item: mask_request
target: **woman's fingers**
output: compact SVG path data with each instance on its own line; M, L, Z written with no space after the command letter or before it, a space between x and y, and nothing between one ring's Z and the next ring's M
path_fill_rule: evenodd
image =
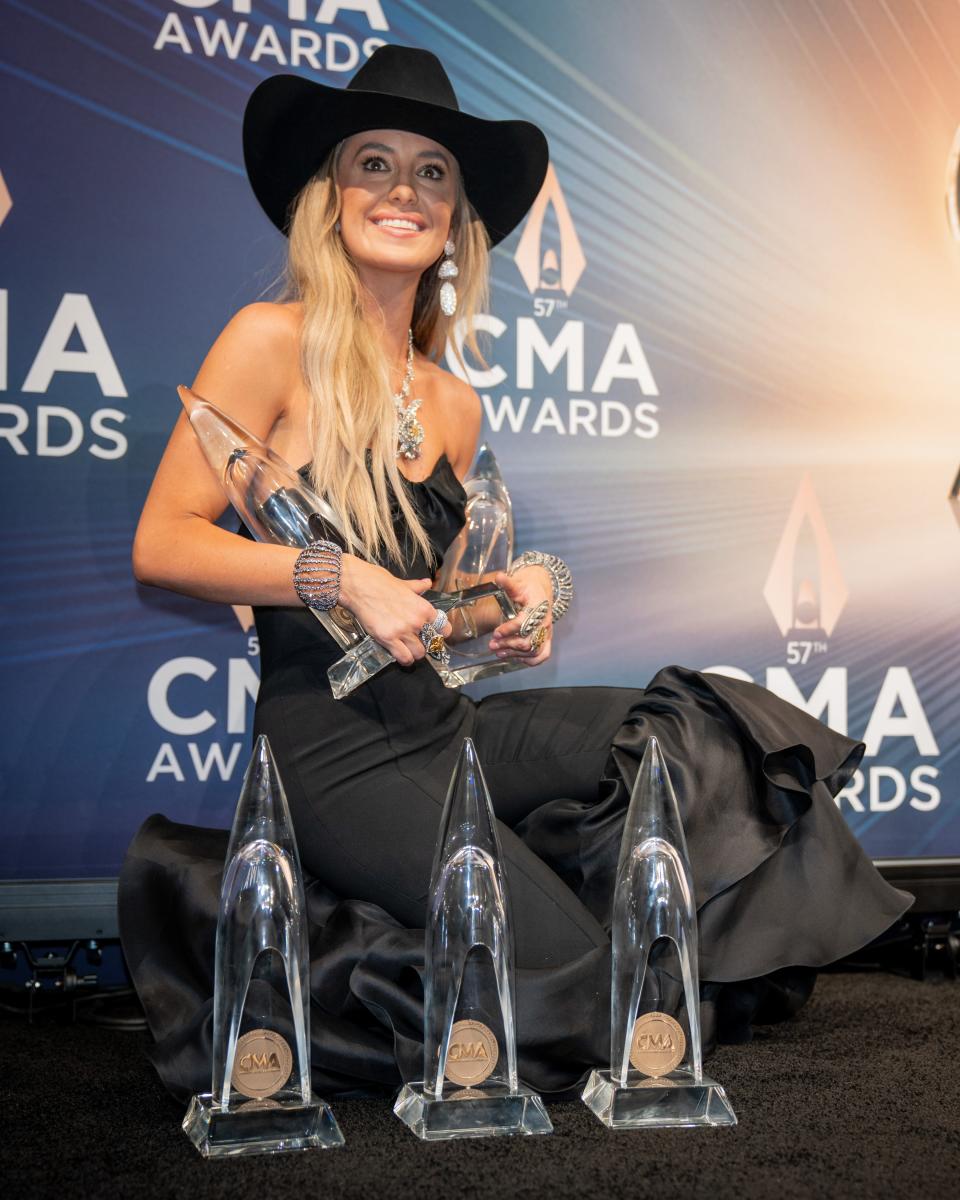
M505 638L494 638L491 642L491 647L498 657L515 657L532 658L542 653L543 649L550 644L552 633L551 627L545 625L541 627L530 636L523 638L517 636Z
M492 640L497 640L501 641L518 636L523 619L522 614L503 623L494 629L492 636Z

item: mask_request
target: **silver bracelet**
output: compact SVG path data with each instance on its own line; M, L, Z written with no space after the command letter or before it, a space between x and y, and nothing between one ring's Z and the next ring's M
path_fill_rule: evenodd
M573 596L573 585L572 574L569 568L559 557L535 551L524 551L521 555L514 559L508 571L511 575L526 566L539 566L544 568L551 577L553 593L552 613L554 622L558 621L567 611Z
M329 610L338 605L342 563L342 549L334 542L326 540L317 540L305 547L295 561L293 579L295 589L300 599L306 606L323 611Z

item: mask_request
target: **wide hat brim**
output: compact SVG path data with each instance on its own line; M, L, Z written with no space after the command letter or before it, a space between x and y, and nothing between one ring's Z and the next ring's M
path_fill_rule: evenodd
M282 232L287 233L293 201L339 141L368 129L399 129L420 134L445 146L458 160L467 196L485 225L492 245L502 241L519 223L540 191L548 167L549 153L546 139L538 126L520 120L488 121L445 106L380 92L331 87L294 75L275 75L264 80L250 96L243 120L244 162L253 191L268 217Z

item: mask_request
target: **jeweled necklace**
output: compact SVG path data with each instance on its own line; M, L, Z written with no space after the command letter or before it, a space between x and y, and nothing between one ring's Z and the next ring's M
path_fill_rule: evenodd
M408 347L406 368L400 391L393 396L397 419L397 457L407 460L414 460L420 457L422 443L424 439L424 429L417 416L422 400L414 399L406 406L414 378L414 346L412 328L408 332Z

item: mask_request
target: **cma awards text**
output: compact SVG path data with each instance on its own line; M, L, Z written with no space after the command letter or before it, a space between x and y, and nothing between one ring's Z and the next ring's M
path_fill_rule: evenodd
M248 731L252 704L258 689L258 676L249 658L229 658L225 674L215 663L201 657L185 656L166 661L155 670L148 685L147 704L155 724L171 737L192 740L164 741L157 749L145 775L146 782L206 782L215 772L222 781L230 780L241 760L242 740L218 740L218 731L243 739ZM941 752L907 667L888 668L864 729L853 734L866 742L866 759L873 759L899 739L911 739L918 754L935 757ZM922 815L940 806L939 769L933 762L915 766L908 776L895 767L872 763L857 771L851 783L836 797L838 805L846 804L855 812L889 813L904 804ZM787 668L773 666L766 671L766 687L841 732L847 733L847 669L829 667L809 696L805 696ZM750 680L750 675L736 667L715 666L709 672ZM206 733L211 739L193 740Z
M88 295L65 292L43 335L19 389L22 394L46 394L56 374L94 375L104 397L127 397L127 391ZM91 455L106 460L122 458L128 450L127 437L116 427L127 421L127 413L114 407L101 407L86 415L64 405L38 404L33 411L22 404L0 403L0 442L18 456L61 457L72 455L85 445ZM0 289L0 394L8 387L9 306L7 290Z
M635 326L625 322L615 325L605 343L591 349L601 350L588 388L584 321L566 319L551 338L533 317L521 317L516 320L513 382L509 372L497 361L481 366L460 363L453 345L448 346L446 361L448 368L480 391L486 420L493 433L551 432L559 435L619 438L630 433L645 439L656 438L660 431L659 406L650 399L636 400L637 391L644 397L660 396L658 388ZM536 388L538 376L557 374L562 365L568 398L559 402L549 395L537 400L529 394L492 394L487 390L505 385L515 388L517 393ZM499 340L508 330L506 322L491 314L479 314L476 323L479 333ZM458 326L452 339L462 354L465 330ZM609 397L614 385L620 384L620 398ZM602 400L587 399L585 393L606 398Z
M390 29L380 0L288 0L285 6L263 0L173 0L177 7L167 12L153 42L154 51L178 51L183 54L260 63L272 69L279 67L306 67L315 71L352 72L385 41L381 36L355 38L348 33L328 29L344 16L364 21L370 29L385 33ZM290 25L274 25L270 19L285 16ZM207 10L209 17L200 12L186 10Z

